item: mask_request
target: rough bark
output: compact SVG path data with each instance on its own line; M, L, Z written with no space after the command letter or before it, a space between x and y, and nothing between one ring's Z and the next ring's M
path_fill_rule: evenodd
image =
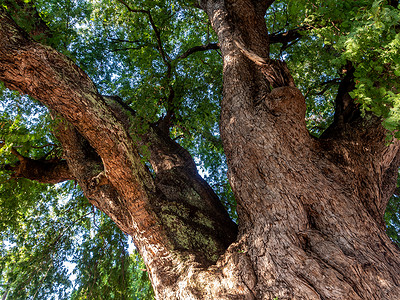
M354 299L392 299L400 296L399 281L399 253L385 234L382 217L387 202L396 177L393 166L398 166L399 148L398 141L386 148L384 141L385 132L376 119L367 120L350 116L350 106L342 101L337 110L338 117L342 116L340 125L334 129L340 133L336 138L314 139L307 133L304 120L305 106L304 99L298 89L290 84L291 80L270 80L275 76L285 76L284 66L279 72L280 64L268 60L267 52L268 46L264 27L253 22L264 15L252 16L252 9L245 9L251 2L239 1L233 4L218 2L207 2L205 8L218 35L221 49L224 59L224 96L221 121L221 132L228 161L230 181L238 201L239 227L239 239L243 238L251 267L254 272L252 291L257 299ZM262 84L257 83L262 75L268 83L274 87L271 91L259 91ZM351 83L345 82L339 97L349 99L347 87ZM241 44L247 47L246 51L236 48L232 41L242 38ZM264 69L271 65L275 67L274 73ZM287 83L285 87L273 86L277 82Z
M11 165L5 165L3 169L12 171L11 178L25 178L43 183L48 183L53 184L68 180L74 179L72 174L66 161L61 159L37 159L37 160L22 156L14 147L11 151L18 159L18 163Z
M70 61L50 48L32 42L0 8L0 78L9 87L29 94L59 113L68 123L58 129L58 137L65 151L65 158L71 171L90 201L110 216L120 228L133 237L147 265L157 299L328 299L397 299L400 295L400 253L385 234L382 217L388 200L395 187L400 157L400 144L396 141L389 146L385 146L385 132L377 118L362 119L348 94L352 87L351 70L342 82L338 95L335 122L321 139L310 137L305 126L305 101L300 91L296 88L285 63L269 59L269 41L264 19L265 11L273 1L216 1L200 1L217 34L224 61L224 97L222 102L221 133L229 169L229 179L238 202L239 232L235 243L236 226L230 221L212 190L198 174L190 154L169 138L165 130L153 124L148 130L132 139L128 129L135 114L112 99L99 95L90 79ZM138 148L147 144L154 173L149 172L140 161Z
M132 137L126 122L128 118L124 111L107 98L100 95L87 75L70 60L51 48L39 44L30 39L1 8L0 51L0 78L8 87L30 95L60 114L66 121L65 128L60 127L58 135L65 152L65 157L74 176L90 201L108 214L122 230L132 236L147 265L155 291L162 288L168 290L169 286L176 287L177 279L190 266L207 266L214 263L236 236L237 229L208 185L197 173L191 156L168 137L162 136L162 132L153 128L144 136ZM150 149L155 178L142 162L138 150L140 145L146 144L148 139L151 143Z

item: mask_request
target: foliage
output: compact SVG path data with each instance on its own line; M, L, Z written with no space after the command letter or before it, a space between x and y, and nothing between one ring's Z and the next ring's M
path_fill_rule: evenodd
M394 194L393 198L389 201L385 214L385 221L387 225L387 231L386 231L389 237L400 247L400 234L399 236L400 228L400 205L399 196Z
M398 25L400 20L400 9L389 5L385 0L354 1L350 0L336 1L302 0L304 1L279 1L275 3L275 7L267 16L267 24L270 24L270 32L282 32L289 29L300 29L303 37L290 46L284 44L275 46L274 50L277 56L286 59L290 68L297 71L292 73L298 86L306 96L308 110L307 119L311 131L318 135L329 125L333 116L334 95L340 80L345 75L346 67L350 64L356 69L355 78L356 88L351 94L364 112L371 112L383 118L383 125L397 137L399 126L399 109L400 97L398 93L399 87L399 58L400 34Z
M386 232L393 242L400 248L400 202L399 198L400 176L399 176L397 184L397 188L394 194L390 200L387 206L384 218L387 228Z
M6 295L8 299L151 299L153 294L144 264L135 250L127 251L134 246L128 242L128 237L122 233L108 217L90 205L74 182L68 182L54 186L41 184L28 180L11 178L9 172L2 170L0 174L0 231L2 232L0 240L0 295ZM52 125L47 110L32 99L7 90L2 89L2 114L0 115L1 165L13 164L18 160L9 152L12 147L25 156L38 159L45 157L59 157L61 153L56 140L51 133Z
M171 136L192 153L201 173L214 189L232 216L236 220L235 200L227 180L227 169L218 127L222 82L222 61L218 50L196 52L183 58L183 54L192 47L217 42L206 15L187 1L157 0L71 0L53 1L36 0L35 4L40 15L52 31L52 36L46 42L70 57L92 78L101 93L119 96L144 119L153 122L173 112ZM129 241L107 217L93 208L72 181L52 187L25 180L13 180L5 170L0 172L0 229L2 233L0 243L0 294L8 293L8 299L151 299L152 293L143 264L136 253L128 254ZM290 42L272 44L271 57L286 60L297 85L304 93L307 103L307 126L312 134L319 136L333 121L334 99L340 80L344 77L349 64L356 68L356 89L351 93L365 114L371 112L383 118L383 125L399 138L400 114L399 84L400 68L400 39L399 30L400 10L381 0L324 0L277 0L266 14L266 22L269 32L278 34L291 30L298 30L302 36ZM13 146L23 155L33 158L61 155L60 146L52 134L52 119L45 108L36 101L1 87L0 144L0 165L12 164L17 161L10 151ZM399 244L399 204L397 196L392 198L385 217L390 237ZM32 29L31 18L18 18L19 24L26 30ZM146 10L150 13L130 11L136 9Z
M136 251L128 252L128 239L107 216L93 208L71 181L56 187L52 187L26 180L12 180L1 185L0 201L2 237L0 241L1 257L0 261L1 279L1 294L8 293L8 299L93 299L152 299L152 292L144 265Z

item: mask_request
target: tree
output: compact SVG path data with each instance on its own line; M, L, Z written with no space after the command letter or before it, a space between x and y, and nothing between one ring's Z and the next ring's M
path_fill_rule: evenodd
M3 1L0 13L0 78L6 87L36 99L51 112L45 124L55 137L38 135L22 141L6 135L3 142L9 176L53 184L74 179L91 204L109 216L122 231L131 236L146 265L157 299L397 299L400 294L400 251L385 233L384 212L395 190L400 162L399 125L399 95L400 55L398 1L314 1L201 0L197 3L161 1L60 1L61 9L48 1ZM228 169L228 179L237 203L237 226L219 199L230 199L226 185L217 192L199 175L190 149L210 167L210 184L224 178L217 170L224 166L221 141ZM223 97L220 101L220 55L223 62ZM216 116L220 113L220 137L215 128ZM48 140L57 146L46 152ZM44 193L40 184L35 191ZM3 127L12 132L5 121Z

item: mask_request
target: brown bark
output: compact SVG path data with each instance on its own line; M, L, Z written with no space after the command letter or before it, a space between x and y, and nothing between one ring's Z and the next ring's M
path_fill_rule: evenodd
M352 87L351 71L342 81L338 96L335 122L321 139L310 137L305 126L305 101L300 91L296 88L285 63L269 59L269 41L264 19L265 10L273 1L217 1L200 1L219 39L219 44L224 60L224 97L222 102L221 133L229 168L229 179L238 202L239 234L235 243L236 226L230 221L213 191L197 173L193 160L188 152L170 139L165 129L152 124L146 132L132 138L129 133L130 120L137 118L131 111L112 99L99 95L93 84L83 72L62 55L27 38L0 8L0 78L7 86L29 94L59 113L68 123L59 127L58 134L70 169L90 201L110 216L120 228L133 237L147 265L157 299L317 299L397 299L400 295L400 253L385 234L382 217L388 200L395 187L400 157L400 144L396 141L389 146L385 146L385 132L377 118L362 119L348 95ZM138 148L148 146L153 174L140 162Z
M12 172L11 177L14 178L25 178L37 181L43 183L48 183L53 184L68 180L74 179L66 161L59 159L39 159L37 160L22 156L15 148L10 151L20 160L16 164L12 165L7 165L3 168Z
M39 41L46 44L53 35L50 29L45 22L41 19L33 1L15 0L4 0L5 5L7 6L8 10L12 12L12 15L17 23L21 23L25 24L26 30L30 36Z
M382 190L393 189L396 176L391 166L398 165L399 147L397 141L387 148L384 142L385 134L376 119L368 120L344 118L341 127L335 129L341 132L341 138L314 140L307 132L304 121L305 105L303 95L293 86L276 87L270 92L256 92L252 82L256 82L266 70L257 66L257 56L267 61L268 42L265 38L264 26L257 26L253 23L257 16L251 16L253 10L241 8L239 3L249 4L245 1L238 1L233 5L211 2L205 8L218 35L224 60L224 96L222 112L221 132L228 161L230 181L238 201L238 206L240 238L245 237L245 245L254 274L254 284L251 289L257 298L302 299L392 299L400 296L399 281L399 253L384 233L382 214L390 195ZM240 44L247 45L246 51L234 47L232 40L241 38L245 40ZM338 112L350 116L346 110L349 106L340 105L342 111ZM242 25L239 29L228 21L233 19ZM393 182L388 186L382 185L389 176ZM270 84L278 81L264 77ZM254 59L254 64L249 63L247 58ZM227 17L217 18L224 13ZM351 122L344 127L343 122Z
M178 283L176 279L194 265L203 267L212 264L236 237L236 226L229 218L211 189L197 173L192 159L188 153L171 140L153 129L143 137L138 136L133 139L130 135L123 109L116 109L114 104L99 94L87 75L67 58L54 50L30 40L24 32L20 30L1 8L0 23L0 77L8 87L31 95L64 117L67 123L59 128L59 139L64 149L69 168L90 201L108 214L121 229L132 236L147 265L156 292L162 288L166 290ZM150 161L154 164L155 178L141 162L138 150L139 146L145 144L147 140L151 141L150 149L151 154ZM137 144L136 139L144 139ZM182 268L176 269L181 264Z

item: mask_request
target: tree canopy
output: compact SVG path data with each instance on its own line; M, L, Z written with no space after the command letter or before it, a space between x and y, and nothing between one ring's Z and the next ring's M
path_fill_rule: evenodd
M0 5L30 37L41 44L50 46L67 56L89 76L100 93L116 99L135 113L130 129L131 136L137 139L149 130L149 124L160 124L168 130L170 137L191 153L201 174L217 194L233 220L237 221L236 202L227 179L227 165L219 131L220 103L222 96L222 59L218 41L208 18L195 1L143 0L64 0L60 1L2 0ZM102 212L88 202L76 181L67 175L63 183L39 178L38 174L29 174L22 165L41 161L58 162L63 159L63 150L54 131L64 122L37 100L2 85L0 89L0 243L0 294L9 299L149 299L153 298L145 267L136 250L129 252L130 244L127 236ZM350 73L354 78L354 87L350 94L365 119L379 117L387 132L387 144L400 137L400 12L398 1L388 0L327 0L276 0L264 15L271 42L270 56L286 62L297 86L304 94L307 106L306 122L309 132L318 139L335 119L335 102L340 84ZM400 203L396 192L388 206L385 216L389 237L400 246ZM141 160L153 172L149 163L149 145L143 142L140 147ZM0 73L4 71L0 59Z

